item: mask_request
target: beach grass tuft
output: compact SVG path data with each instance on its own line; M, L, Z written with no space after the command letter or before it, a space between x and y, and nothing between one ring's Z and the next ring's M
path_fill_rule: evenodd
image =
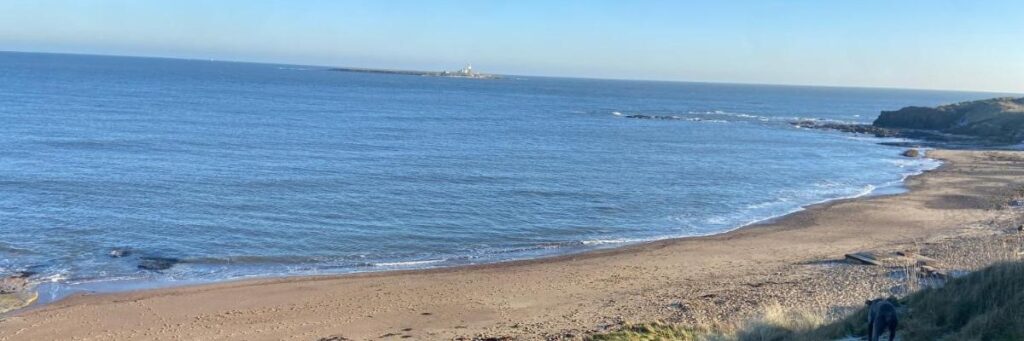
M595 335L588 338L588 340L599 341L649 341L672 340L688 341L707 340L715 340L714 335L709 329L698 327L686 327L677 324L663 323L658 322L654 323L634 324L628 324L621 329L611 333Z
M801 310L788 309L774 303L764 308L760 317L749 321L736 331L735 339L742 341L763 341L786 340L792 339L796 335L813 330L826 322L822 314Z

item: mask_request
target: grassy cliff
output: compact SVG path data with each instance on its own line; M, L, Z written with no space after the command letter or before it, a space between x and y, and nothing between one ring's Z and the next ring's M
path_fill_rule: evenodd
M934 130L946 133L971 136L1007 143L1018 143L1024 141L1024 98L996 98L986 100L972 101L940 106L934 108L924 107L907 107L894 111L883 111L872 125L883 128Z

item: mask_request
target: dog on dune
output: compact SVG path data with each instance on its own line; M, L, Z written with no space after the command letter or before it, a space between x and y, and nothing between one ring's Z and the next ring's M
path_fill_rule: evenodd
M868 341L877 341L887 329L889 333L889 341L894 340L898 322L897 312L896 307L890 299L874 299L865 302L868 307Z

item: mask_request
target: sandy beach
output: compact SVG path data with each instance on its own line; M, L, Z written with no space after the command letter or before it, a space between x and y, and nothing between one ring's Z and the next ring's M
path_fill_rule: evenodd
M1009 200L1020 197L1024 182L1024 153L985 151L931 151L928 156L947 161L942 168L907 180L908 194L833 201L773 221L714 236L676 239L547 259L442 269L333 276L251 280L197 286L100 295L79 295L54 303L21 311L0 320L0 340L135 340L158 339L215 340L472 339L476 338L575 339L589 332L613 329L625 322L666 321L705 323L711 321L736 321L749 317L766 304L828 307L860 304L868 296L886 294L885 282L860 280L877 275L877 270L859 266L834 267L846 253L864 250L891 250L927 244L946 237L990 228L1005 219Z

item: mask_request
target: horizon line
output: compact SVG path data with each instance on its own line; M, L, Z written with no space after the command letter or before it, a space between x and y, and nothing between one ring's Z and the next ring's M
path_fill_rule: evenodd
M1000 95L1007 95L1024 96L1024 92L995 90L948 89L938 88L918 88L891 86L819 84L745 82L668 79L623 78L613 77L581 76L547 75L521 74L489 73L495 75L540 78L549 78L620 81L704 84L791 87L830 88L919 91L954 92L981 93ZM374 67L283 63L263 60L237 60L172 56L121 54L91 53L58 51L30 51L0 50L0 53L42 54L132 58L214 62L296 66L327 68L361 68L375 70L410 71L420 71L425 72L431 70L400 69L372 68Z

